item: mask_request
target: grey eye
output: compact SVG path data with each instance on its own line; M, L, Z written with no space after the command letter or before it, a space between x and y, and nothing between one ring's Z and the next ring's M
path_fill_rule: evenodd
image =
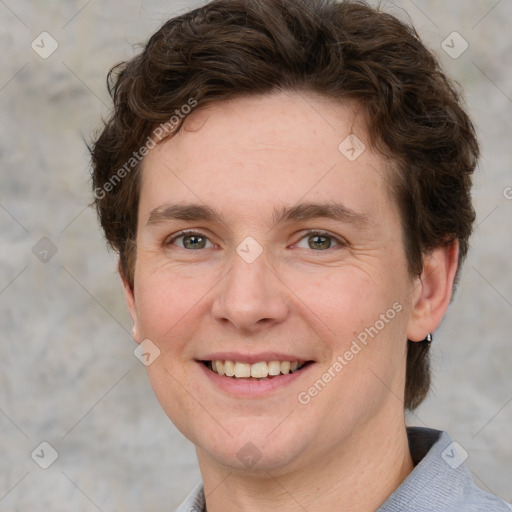
M181 235L172 240L172 244L185 249L192 250L198 250L213 246L212 245L208 238L198 233L193 233L191 234L187 234Z
M192 235L188 235L184 237L183 238L183 243L185 248L190 249L201 249L205 247L206 245L206 240L204 237Z
M311 249L317 251L324 251L343 244L338 241L335 237L327 233L317 232L311 232L306 235L297 243L297 247L307 249Z
M331 248L333 242L332 238L326 235L321 235L316 234L308 236L308 244L311 249L318 250L322 250Z

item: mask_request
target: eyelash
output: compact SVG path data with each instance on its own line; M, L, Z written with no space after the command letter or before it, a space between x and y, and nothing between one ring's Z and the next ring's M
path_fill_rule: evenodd
M297 243L301 241L306 238L313 236L320 236L324 237L329 238L337 244L337 246L345 246L348 244L343 240L342 240L337 237L326 231L318 230L311 230L306 233L301 237ZM322 251L314 251L317 252L325 252L330 250L336 248L337 247L329 247L329 249Z
M209 238L205 235L197 231L191 230L183 230L185 231L181 231L175 235L167 238L164 241L164 246L167 247L173 245L176 241L177 240L186 236L194 235L202 238L206 238L207 240L211 242ZM182 249L187 250L189 250L182 247L180 247Z
M329 238L335 242L339 246L345 246L347 245L345 241L341 240L330 233L326 231L318 230L311 230L306 233L299 239L297 243L301 241L306 238L313 236L321 236ZM178 233L171 238L167 238L164 242L164 246L175 245L176 240L191 235L195 235L199 237L204 238L213 243L207 236L197 231L191 230L186 230ZM336 247L337 246L324 250L325 251L319 250L314 252L325 252ZM180 247L182 249L189 251L193 251L193 250Z

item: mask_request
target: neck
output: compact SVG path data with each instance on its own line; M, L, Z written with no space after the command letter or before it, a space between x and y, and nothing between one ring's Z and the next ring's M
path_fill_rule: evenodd
M219 512L229 510L248 512L264 510L284 512L302 510L314 511L333 510L356 512L370 512L376 510L399 486L414 468L409 450L404 418L400 423L369 432L364 428L351 436L336 450L330 450L312 460L303 461L290 471L284 469L263 471L251 474L243 474L217 464L203 452L197 450L205 491L208 512Z

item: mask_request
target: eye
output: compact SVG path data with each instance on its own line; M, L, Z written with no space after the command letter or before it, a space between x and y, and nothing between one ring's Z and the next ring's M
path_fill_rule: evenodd
M297 247L313 249L313 250L320 251L326 250L337 246L344 245L341 241L336 238L328 233L315 231L316 232L311 232L306 235L297 243Z
M184 249L191 250L197 250L202 249L214 247L213 246L212 242L205 236L199 233L193 232L182 233L176 236L165 241L165 246L174 245Z

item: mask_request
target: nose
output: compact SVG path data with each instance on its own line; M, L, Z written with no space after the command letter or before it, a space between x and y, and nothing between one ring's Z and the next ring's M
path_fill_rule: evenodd
M249 332L255 332L283 322L289 314L289 306L286 297L286 287L271 267L264 253L255 261L248 263L241 258L238 254L234 253L231 259L229 271L219 286L217 294L212 304L212 314L213 318L238 330Z

